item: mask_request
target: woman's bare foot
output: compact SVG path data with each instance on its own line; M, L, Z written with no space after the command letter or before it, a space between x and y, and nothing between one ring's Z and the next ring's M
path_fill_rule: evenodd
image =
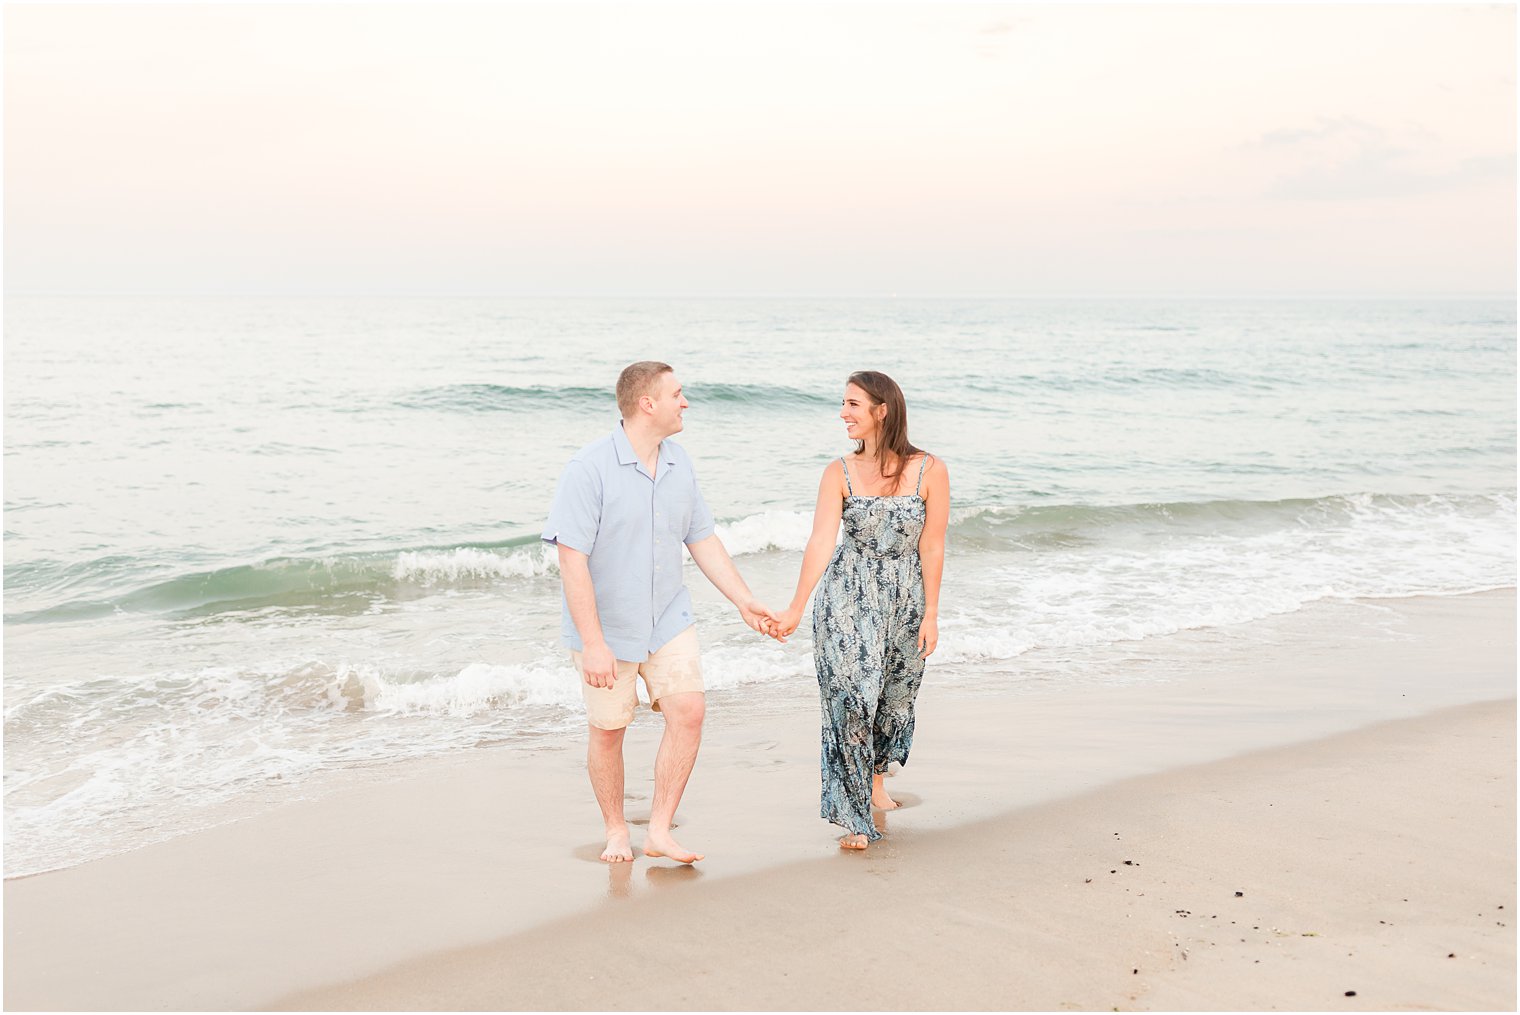
M620 829L608 831L607 844L600 857L602 861L613 863L630 862L634 859L628 830L625 826Z
M841 848L853 850L865 850L868 846L868 837L864 834L849 834L840 837L838 841Z
M684 864L690 864L703 859L705 854L694 853L679 844L668 832L659 833L652 830L647 834L643 851L647 857L666 857Z
M871 806L884 811L890 811L898 808L900 804L888 795L884 786L884 776L880 774L874 774L873 779Z

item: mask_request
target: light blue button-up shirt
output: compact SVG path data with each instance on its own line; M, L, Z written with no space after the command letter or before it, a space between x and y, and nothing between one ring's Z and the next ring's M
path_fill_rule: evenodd
M692 623L692 599L683 582L682 544L698 542L714 533L714 520L701 494L687 452L668 438L660 443L655 475L638 459L620 423L610 435L584 447L571 458L562 475L541 538L587 554L597 608L605 640L618 660L641 662ZM585 648L565 602L562 608L562 644L577 651Z

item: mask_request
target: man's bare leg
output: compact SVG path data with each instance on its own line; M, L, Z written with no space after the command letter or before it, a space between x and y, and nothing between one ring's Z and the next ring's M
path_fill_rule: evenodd
M683 863L691 863L703 859L703 854L694 853L679 844L671 835L671 824L695 762L700 744L705 708L705 695L701 692L683 692L663 697L659 703L666 726L656 758L654 796L644 851L648 857L665 856Z
M874 773L873 777L871 807L886 811L897 809L901 805L889 796L884 786L885 773Z
M604 861L614 863L631 861L633 857L629 833L624 814L624 776L623 745L625 729L605 730L593 726L589 728L587 766L593 789L604 818L607 844L600 858Z

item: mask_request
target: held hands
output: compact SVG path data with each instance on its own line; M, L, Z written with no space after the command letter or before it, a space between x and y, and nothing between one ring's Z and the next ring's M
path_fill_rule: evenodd
M752 629L762 634L783 642L786 640L778 633L778 617L757 601L752 600L746 603L739 604L739 611L746 624Z
M791 607L779 613L774 613L754 600L739 606L739 611L745 622L751 629L783 643L793 634L800 624L803 611L802 607ZM921 623L917 639L917 649L922 659L930 656L937 648L939 638L937 616L927 614ZM587 680L591 681L591 672L588 654L587 659Z

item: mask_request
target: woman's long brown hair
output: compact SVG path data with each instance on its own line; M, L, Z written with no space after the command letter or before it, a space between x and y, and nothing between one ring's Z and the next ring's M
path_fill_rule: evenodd
M909 457L924 452L909 441L905 398L899 385L886 374L876 371L857 371L848 376L847 383L861 388L875 405L885 404L888 410L882 422L875 455L880 476L893 481L892 489L896 492ZM864 441L857 438L855 454L863 454ZM888 471L889 464L893 466L892 471Z

